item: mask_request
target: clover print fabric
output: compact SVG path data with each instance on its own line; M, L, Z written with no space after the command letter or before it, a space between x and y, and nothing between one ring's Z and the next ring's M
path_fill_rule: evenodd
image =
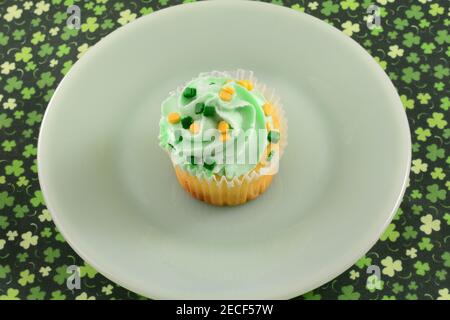
M410 182L400 209L376 245L352 267L332 281L298 298L303 299L411 299L450 299L450 204L448 197L450 191L449 116L449 87L450 25L448 1L428 0L353 0L299 1L274 0L273 3L316 16L337 28L363 46L388 74L398 91L408 116L412 139L412 157ZM142 16L181 2L165 0L126 1L106 0L63 0L17 1L7 0L0 3L0 300L23 299L143 299L105 278L77 256L57 230L45 205L38 181L36 159L39 128L46 107L57 85L77 60L99 40L116 29ZM81 289L69 290L65 280L71 275L65 271L69 265L80 265ZM81 24L79 29L67 27L67 7L77 4L81 11ZM379 7L381 27L370 30L367 26L368 17L367 8L373 4ZM380 269L380 278L368 272L369 265Z

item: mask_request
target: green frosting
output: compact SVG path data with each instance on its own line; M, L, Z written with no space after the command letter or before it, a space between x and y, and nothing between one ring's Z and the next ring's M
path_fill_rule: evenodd
M194 175L205 177L210 177L215 174L231 179L245 174L251 171L261 159L267 145L268 133L266 129L266 122L272 122L271 117L265 117L262 107L266 101L262 94L254 90L250 91L235 81L227 82L231 78L213 76L205 73L189 82L185 87L171 94L162 104L162 116L160 122L160 133L159 138L161 147L168 151L173 162ZM217 129L218 123L223 120L230 125L229 139L223 142ZM230 87L234 89L231 101L225 101L220 98L219 94L223 87ZM175 124L169 123L167 117L172 112L177 112L182 120ZM193 122L199 125L199 132L195 134L190 131L188 124Z

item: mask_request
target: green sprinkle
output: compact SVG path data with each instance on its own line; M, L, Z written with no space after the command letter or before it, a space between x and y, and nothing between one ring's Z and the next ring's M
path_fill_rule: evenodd
M273 149L272 152L271 150L267 157L267 161L271 161L272 157L273 158L274 153Z
M180 130L176 130L178 131L175 131L175 142L178 143L182 141L183 139L182 132Z
M268 141L272 143L278 143L278 142L280 139L280 133L276 131L271 130L268 135Z
M184 129L188 129L193 122L193 121L192 117L188 116L187 116L183 118L182 117L181 122L182 126Z
M215 107L213 106L204 106L203 115L206 117L213 117L216 113Z
M188 99L194 98L196 95L196 88L188 87L184 89L183 93L183 97L187 98Z
M192 165L196 165L197 164L196 157L194 156L190 156L190 162Z
M203 165L205 169L210 170L211 170L215 167L216 163L213 159L212 162L208 163L206 162L205 161Z
M202 103L197 103L195 106L195 114L201 114L203 112L205 105L205 104L201 102Z

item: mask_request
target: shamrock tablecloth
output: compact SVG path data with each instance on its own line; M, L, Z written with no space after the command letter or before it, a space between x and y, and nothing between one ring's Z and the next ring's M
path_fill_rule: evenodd
M361 44L383 68L392 80L398 91L409 119L413 144L410 183L401 206L394 219L376 245L352 267L334 280L301 297L307 299L450 299L450 205L448 198L450 188L449 121L450 100L448 96L450 43L448 2L433 0L356 0L298 1L274 0L275 4L286 6L315 16L338 28ZM0 299L126 299L139 297L108 280L78 257L57 230L44 203L38 182L36 160L38 130L47 104L59 82L72 66L92 45L117 28L138 18L180 2L168 0L89 0L85 1L67 0L20 1L6 0L0 3ZM72 291L66 287L68 265L81 266L81 289ZM66 9L73 4L80 6L81 18L80 29L68 28ZM371 4L378 5L382 27L369 30L367 26L367 9ZM367 273L367 267L373 265L380 268L381 280Z

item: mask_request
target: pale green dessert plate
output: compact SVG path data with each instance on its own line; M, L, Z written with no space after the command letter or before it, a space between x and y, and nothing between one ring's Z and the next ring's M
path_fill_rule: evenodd
M337 30L314 18L282 7L255 2L215 1L177 6L146 16L114 32L95 45L72 69L60 84L46 111L38 143L38 164L40 181L46 202L58 228L77 253L108 278L129 289L152 298L253 298L290 298L306 292L334 278L348 268L373 245L390 221L399 205L407 182L410 158L410 136L407 120L400 100L390 80L373 59L355 42ZM261 81L274 88L282 99L289 123L288 144L272 186L259 198L242 206L230 208L212 207L190 197L178 184L168 156L158 147L160 105L171 90L203 71L239 69L253 70Z

